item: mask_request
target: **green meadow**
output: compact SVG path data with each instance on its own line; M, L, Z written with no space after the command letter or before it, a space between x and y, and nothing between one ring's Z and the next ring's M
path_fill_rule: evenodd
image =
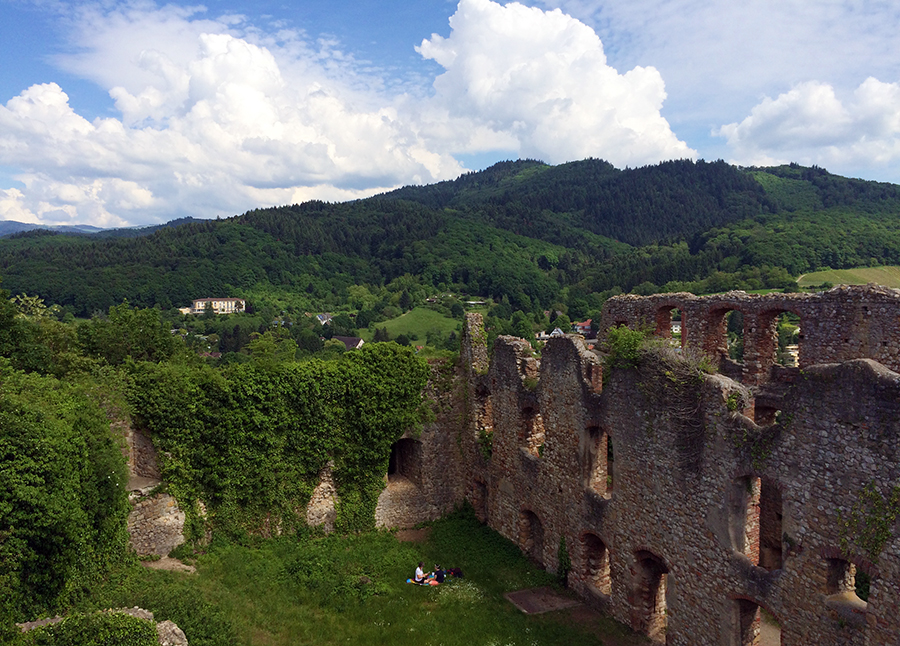
M803 287L817 286L824 283L858 285L873 283L894 288L900 288L900 266L881 266L875 267L832 270L819 271L802 275L798 280L798 286Z
M431 309L423 307L417 307L396 318L374 325L378 328L385 328L393 339L402 334L413 340L412 345L424 345L429 333L436 334L441 338L446 338L450 332L458 331L461 323L458 319L449 318Z
M399 542L394 534L384 531L347 536L287 537L259 541L257 545L213 545L207 553L195 556L196 575L136 568L121 571L84 601L80 610L138 605L154 612L157 620L173 619L184 630L191 646L246 645L339 645L354 644L402 646L588 646L645 644L645 640L607 617L579 608L526 616L502 596L512 590L558 584L555 576L536 567L511 543L477 521L469 509L433 523L424 542ZM464 579L451 578L441 586L425 587L406 583L418 561L424 561L428 570L436 564L463 569Z

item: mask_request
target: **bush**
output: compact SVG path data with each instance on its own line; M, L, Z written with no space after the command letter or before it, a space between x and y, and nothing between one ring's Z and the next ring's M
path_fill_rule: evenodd
M103 410L77 387L68 386L52 378L21 374L0 363L0 484L0 619L29 619L78 598L112 564L125 558L127 546L126 520L128 512L124 459L109 430L109 423Z
M609 329L603 348L606 353L606 368L633 368L639 363L641 347L649 334L644 330L634 330L622 325Z
M158 640L155 624L151 621L131 616L126 614L102 612L88 615L76 615L69 617L58 623L40 627L30 631L23 636L19 643L25 646L157 646Z

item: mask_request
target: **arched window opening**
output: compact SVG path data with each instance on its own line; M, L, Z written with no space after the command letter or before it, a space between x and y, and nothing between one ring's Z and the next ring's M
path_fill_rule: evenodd
M737 310L731 310L726 317L726 346L728 358L739 363L743 363L744 349L744 318L743 313Z
M527 509L520 513L519 524L519 544L524 553L543 567L543 550L544 552L543 529L542 524L537 515Z
M612 459L611 444L608 433L596 426L588 427L588 468L586 488L602 496L608 497L611 493L613 481L612 472Z
M753 564L768 570L780 569L782 565L782 498L780 490L777 485L768 479L747 476L735 480L730 494L729 532L732 549L744 554Z
M534 409L529 407L522 410L522 445L525 450L532 455L540 457L543 453L543 447L545 439L545 431L543 421L539 412Z
M404 478L416 485L421 485L422 475L422 446L420 441L405 438L398 441L392 445L389 459L388 476L389 481Z
M583 576L586 583L593 589L607 596L611 595L611 583L609 554L605 544L597 535L590 533L585 533L582 540L584 562L583 567Z
M666 594L668 570L661 559L648 551L641 551L636 554L633 583L634 589L634 604L632 608L632 629L647 635L652 641L659 643L665 643L667 620L667 611Z
M754 602L746 599L739 599L735 600L736 623L738 634L737 643L741 646L781 646L781 631L780 626L774 616Z
M777 364L787 367L798 367L800 350L800 317L792 312L783 312L776 318L775 330L777 341L775 360Z
M758 320L760 331L755 340L756 345L755 350L758 358L760 375L766 380L778 377L772 374L773 367L796 368L801 364L802 340L802 319L795 313L782 310L776 310L762 313Z
M663 307L658 310L656 314L656 326L655 335L669 339L672 346L678 348L683 347L683 319L681 310L677 308Z
M718 358L720 371L727 376L735 380L741 380L743 375L744 345L744 314L738 310L721 309L710 312L708 323L708 337L704 343L704 350L709 354Z

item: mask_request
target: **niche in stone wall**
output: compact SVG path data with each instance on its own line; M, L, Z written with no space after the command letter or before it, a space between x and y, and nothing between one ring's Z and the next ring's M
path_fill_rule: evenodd
M865 626L865 615L868 609L868 599L871 580L868 574L851 562L842 558L826 558L827 571L826 580L826 605L837 613L838 619L860 626Z
M633 572L633 602L631 620L633 629L647 635L653 642L666 643L667 616L666 591L667 587L668 569L661 558L648 551L638 551L635 556L635 566Z
M733 481L729 499L729 534L732 548L748 557L751 563L769 570L779 569L782 565L782 499L780 490L776 484L770 480L746 475Z
M471 501L476 517L483 523L488 521L488 490L486 484L482 481L475 479L472 484L471 495Z
M529 510L524 510L520 512L519 523L519 545L523 552L539 564L543 565L544 536L542 523L536 514Z
M610 563L608 550L603 540L593 533L585 533L582 538L583 568L583 577L586 583L593 589L607 596L611 595Z
M388 481L403 477L419 487L422 483L422 446L421 442L413 439L403 438L392 445L388 468Z
M597 426L590 426L588 430L587 479L586 488L602 496L608 497L612 494L613 480L613 464L612 443L608 434Z
M542 456L545 439L545 431L543 421L539 411L531 407L527 407L522 410L521 423L521 446L529 453L535 456Z
M771 614L763 610L756 602L746 599L736 599L734 607L736 617L734 622L738 633L736 643L740 646L758 646L762 644L769 646L777 646L781 644L781 632L779 624Z

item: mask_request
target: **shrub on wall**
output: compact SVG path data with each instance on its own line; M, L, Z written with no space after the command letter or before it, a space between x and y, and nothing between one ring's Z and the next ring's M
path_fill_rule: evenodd
M30 631L23 636L20 641L21 646L158 646L158 636L154 622L120 613L96 613L87 615L76 615L69 617L58 623L40 627Z
M184 510L195 509L195 500L202 500L208 508L213 526L237 538L248 530L288 531L305 522L305 508L322 468L332 459L339 500L337 527L343 531L355 531L373 525L375 504L386 472L391 445L408 429L418 426L426 413L422 396L428 366L408 349L392 343L370 344L333 361L311 360L303 363L239 364L220 372L204 366L142 363L134 367L129 396L137 423L149 430L163 456L162 473Z

